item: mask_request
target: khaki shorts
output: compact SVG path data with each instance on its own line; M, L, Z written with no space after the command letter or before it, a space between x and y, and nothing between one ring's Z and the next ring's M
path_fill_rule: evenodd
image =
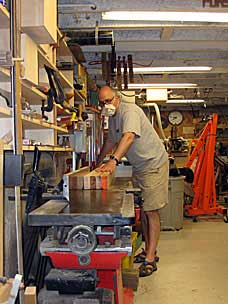
M169 168L169 164L167 161L163 166L157 169L149 169L145 172L139 173L138 172L133 175L133 186L141 188L144 201L143 206L144 211L151 211L160 209L167 205L168 201L168 190Z

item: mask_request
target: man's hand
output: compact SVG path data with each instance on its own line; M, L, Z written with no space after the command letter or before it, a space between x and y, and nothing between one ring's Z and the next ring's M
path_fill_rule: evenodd
M114 171L116 168L116 161L114 160L109 160L107 163L103 164L99 167L96 170L96 171L101 172L110 172L110 173L114 172Z

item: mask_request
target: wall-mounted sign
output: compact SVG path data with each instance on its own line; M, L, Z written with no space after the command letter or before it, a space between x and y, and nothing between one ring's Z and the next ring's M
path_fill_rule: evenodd
M218 8L228 8L228 0L202 0L202 3L203 7Z

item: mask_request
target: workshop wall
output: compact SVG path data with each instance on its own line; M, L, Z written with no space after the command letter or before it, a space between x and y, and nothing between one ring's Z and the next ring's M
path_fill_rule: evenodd
M195 128L197 124L201 121L201 117L199 116L199 112L197 111L194 112L194 118L192 111L181 111L181 112L183 116L183 121L181 124L177 126L177 136L180 137L185 137L183 138L189 139L194 138L194 137L196 133ZM171 135L172 126L168 121L168 116L170 112L171 111L162 111L161 113L164 131L166 137L170 137ZM159 134L156 118L155 121L155 129Z

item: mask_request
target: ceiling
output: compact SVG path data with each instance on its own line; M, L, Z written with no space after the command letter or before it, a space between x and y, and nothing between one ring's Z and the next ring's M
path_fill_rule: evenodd
M102 20L101 13L105 11L112 11L116 10L123 11L179 11L228 12L228 1L183 0L153 0L155 1L143 0L138 1L110 0L80 1L58 0L59 18L59 25L60 29L67 32L95 30L96 27L103 30L113 30L117 56L126 56L132 53L133 59L134 67L147 66L159 67L166 66L211 66L212 70L205 73L154 74L148 75L137 75L134 82L166 82L180 82L197 83L199 89L172 89L173 94L183 95L187 98L206 98L213 105L228 105L228 23L207 23L179 22L159 22L159 23L140 21L106 21ZM87 45L81 47L85 56L87 69L92 78L96 80L98 84L102 84L102 75L101 64L90 65L90 63L95 61L97 62L101 61L101 52L111 52L111 45ZM218 7L208 7L217 4Z

